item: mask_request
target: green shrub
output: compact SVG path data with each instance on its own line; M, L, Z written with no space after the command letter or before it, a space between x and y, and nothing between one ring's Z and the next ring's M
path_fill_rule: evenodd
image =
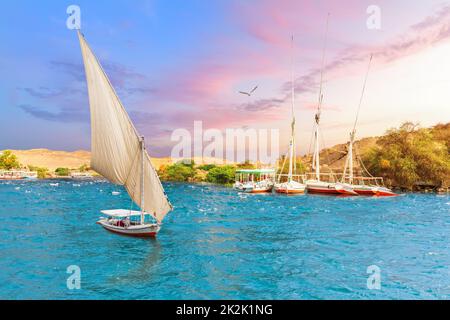
M58 176L69 176L70 172L71 171L67 168L60 168L62 167L55 169L55 174Z
M177 181L184 182L189 181L195 177L197 171L193 168L193 164L185 164L180 162L160 169L159 173L162 180L171 181Z
M197 167L197 169L205 171L208 171L216 167L216 165L214 164L204 164L206 165L201 165Z
M208 182L220 184L229 184L234 182L235 176L235 172L236 170L234 166L228 165L224 165L226 166L215 167L209 170L209 171L206 178Z
M48 177L48 175L49 169L47 168L33 167L37 170L33 170L33 171L37 171L38 180L39 179L44 179Z

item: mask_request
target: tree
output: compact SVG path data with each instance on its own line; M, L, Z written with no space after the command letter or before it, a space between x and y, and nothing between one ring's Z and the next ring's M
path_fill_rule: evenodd
M36 171L39 179L43 179L47 178L49 170L48 168L43 167L39 167L32 165L28 165L28 169L31 171Z
M418 128L417 124L406 122L398 129L390 129L386 134L377 141L377 146L369 151L364 157L363 160L369 170L372 174L384 177L390 184L404 188L413 189L414 185L419 182L439 186L450 176L450 159L447 146L443 141L436 139L433 135L433 130Z
M16 155L15 155L9 150L4 150L0 155L0 169L3 169L8 170L20 168L20 164L18 160Z
M70 172L71 171L67 168L62 168L60 167L55 170L56 175L59 176L69 176Z
M171 181L177 181L184 182L189 181L195 177L196 171L193 166L193 164L185 164L181 162L169 166L161 167L159 171L159 174L162 180Z
M216 167L216 165L214 164L203 164L205 165L201 165L197 167L197 169L205 171L208 171Z
M224 166L216 167L211 169L208 173L206 178L208 182L222 184L230 184L234 182L236 168L230 165L226 165Z

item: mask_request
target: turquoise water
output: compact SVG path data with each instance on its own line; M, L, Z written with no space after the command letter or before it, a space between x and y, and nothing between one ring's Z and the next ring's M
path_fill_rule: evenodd
M394 198L381 198L309 196L255 195L242 194L226 188L206 185L166 184L166 190L175 208L167 218L156 240L130 238L111 234L95 224L100 209L130 208L130 201L124 189L105 182L89 182L59 181L59 186L51 186L49 181L30 182L0 182L0 214L2 221L0 231L0 299L277 299L450 299L450 197L431 194L409 194ZM81 270L81 289L69 290L66 285L68 265L78 265ZM381 273L381 290L368 290L367 285L367 268L371 265L379 266ZM120 195L112 196L111 191L121 191Z

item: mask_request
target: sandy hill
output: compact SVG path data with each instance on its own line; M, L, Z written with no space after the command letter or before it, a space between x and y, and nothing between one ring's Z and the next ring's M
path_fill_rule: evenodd
M29 150L11 150L18 158L20 163L25 166L31 165L41 167L45 167L52 171L59 167L66 167L72 169L76 169L83 165L90 165L90 152L85 150L79 150L70 152L66 151L57 151L45 149L31 149ZM152 162L156 169L163 165L170 164L171 162L170 158L151 158Z
M69 151L60 151L45 149L31 149L29 150L11 150L18 158L20 163L24 166L31 165L41 167L45 167L52 171L59 167L66 167L72 169L76 169L83 165L90 165L90 152L85 150ZM329 163L333 170L339 168L343 168L347 151L346 144L339 144L321 151L322 164ZM363 154L367 150L375 145L378 137L371 137L362 139L356 142L356 148ZM182 159L172 159L168 156L163 158L150 158L155 168L158 169L162 166L167 166ZM201 164L220 163L217 159L213 158L200 159L194 158L195 164ZM301 161L308 166L312 162L312 155L301 156Z
M90 161L90 152L82 150L75 151L71 152L63 151L56 151L45 149L31 149L29 150L11 150L18 158L20 163L25 166L31 165L41 167L45 167L53 171L59 167L67 167L73 169L78 168L84 164L89 165Z
M344 167L346 159L347 153L347 148L348 144L346 143L344 144L339 144L329 148L322 149L320 152L321 167L328 167L327 163L331 169L336 172L341 171ZM369 137L356 141L354 144L354 154L358 154L363 155L369 150L377 144L378 137ZM309 169L312 162L312 155L309 154L302 157L301 156L301 160ZM355 160L354 164L356 169L358 168L358 164Z
M29 150L11 150L18 158L20 163L24 166L32 165L34 166L47 168L52 171L59 167L65 167L71 169L76 169L85 164L89 166L90 162L90 152L85 150L79 150L70 152L68 151L58 151L46 149L31 149ZM157 169L164 165L169 165L179 160L177 159L172 161L171 157L166 157L162 158L151 158L153 165ZM204 159L201 162L200 159L194 158L195 163L201 164L202 163L218 163L217 159L211 158Z

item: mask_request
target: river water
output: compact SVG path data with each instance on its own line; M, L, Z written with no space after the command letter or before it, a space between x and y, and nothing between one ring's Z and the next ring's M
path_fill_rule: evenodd
M249 195L219 186L173 183L164 185L175 209L166 218L157 239L136 239L108 233L95 223L103 209L130 208L130 200L124 189L102 181L60 181L54 181L0 182L0 299L373 299L450 299L450 197L446 195L424 194L407 194L394 198L342 197L308 195L292 196L265 194ZM80 289L68 289L69 265L80 269Z

